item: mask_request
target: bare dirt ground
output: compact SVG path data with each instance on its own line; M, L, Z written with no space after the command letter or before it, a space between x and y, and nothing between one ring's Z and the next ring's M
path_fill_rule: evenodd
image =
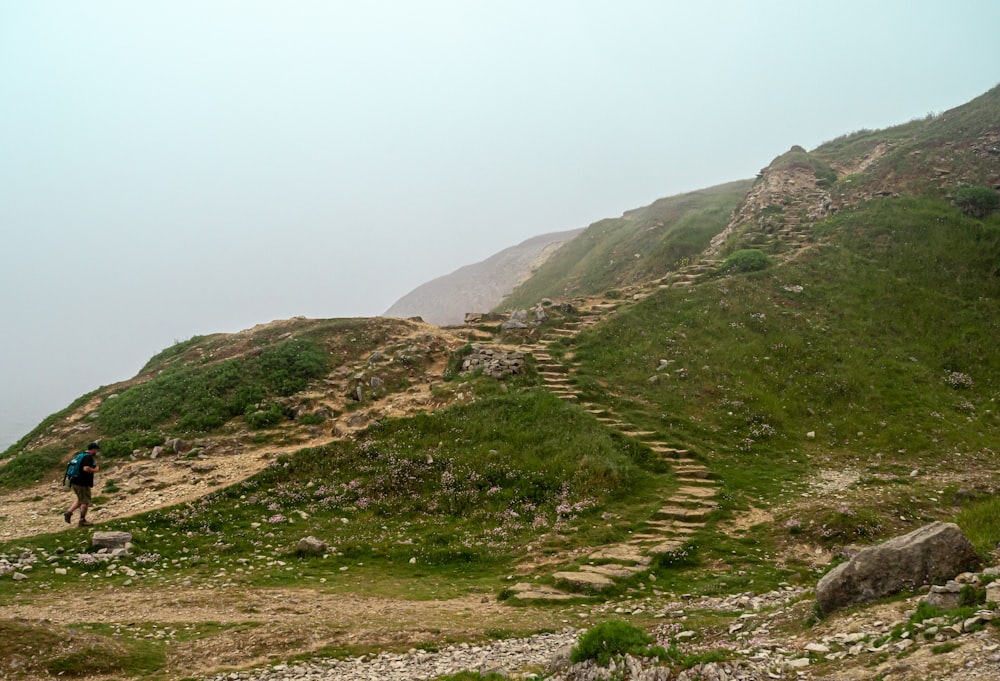
M167 673L171 675L207 675L220 669L253 666L328 647L353 646L406 649L414 645L482 637L489 628L527 631L552 625L553 611L541 612L528 608L511 608L480 596L434 601L377 598L294 589L202 589L171 588L112 590L35 597L22 602L0 606L0 616L61 626L93 621L127 628L149 622L168 632L200 627L213 622L211 634L192 639L182 637L169 645Z

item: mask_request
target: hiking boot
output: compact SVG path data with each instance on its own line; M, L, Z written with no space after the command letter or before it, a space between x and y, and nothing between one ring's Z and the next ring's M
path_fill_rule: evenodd
M63 515L64 519L67 524L72 522L71 521L72 517L72 513L70 512L65 512Z
M78 524L79 527L86 527L93 526L93 523L85 519L81 518Z

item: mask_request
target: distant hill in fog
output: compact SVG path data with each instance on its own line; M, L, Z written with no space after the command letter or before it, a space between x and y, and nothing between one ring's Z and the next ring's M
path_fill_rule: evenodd
M418 316L431 324L446 325L463 323L466 312L485 312L497 307L516 286L526 280L542 264L565 243L571 240L584 230L578 229L534 237L498 253L478 263L466 266L422 285L402 297L385 312L385 316L404 318Z

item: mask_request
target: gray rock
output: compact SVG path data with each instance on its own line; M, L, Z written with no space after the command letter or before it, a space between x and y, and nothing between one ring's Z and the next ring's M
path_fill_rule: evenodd
M942 586L932 586L926 599L927 603L934 606L946 609L952 609L960 606L961 598L961 591L962 585L955 581L950 581Z
M173 438L164 442L164 446L176 454L182 454L189 448L186 442L180 438Z
M307 536L299 541L297 545L297 553L304 555L321 555L326 552L328 548L328 543L313 536Z
M864 549L850 561L837 566L822 578L816 588L817 601L822 613L828 614L838 609L857 603L869 602L905 589L912 589L927 583L949 579L978 565L979 559L972 545L955 524L935 522L905 535L888 540L882 544Z
M125 549L132 540L132 535L130 532L116 531L94 531L91 541L92 545L100 549Z

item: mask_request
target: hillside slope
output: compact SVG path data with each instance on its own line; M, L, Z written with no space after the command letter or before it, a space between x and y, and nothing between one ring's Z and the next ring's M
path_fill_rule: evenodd
M816 620L812 589L825 571L863 546L937 520L957 521L987 565L999 562L1000 388L1000 212L975 214L953 199L970 186L992 201L1000 170L1000 89L963 107L884 131L863 131L809 151L795 147L777 157L757 179L681 195L594 225L561 248L503 303L536 310L523 327L440 328L409 319L286 320L235 334L194 338L161 352L131 381L99 388L50 418L3 455L0 477L0 633L17 644L0 651L0 673L29 678L190 678L258 666L273 679L287 671L277 663L298 656L360 656L380 649L416 650L625 618L670 649L671 678L691 666L687 678L721 678L716 660L727 660L729 678L995 678L1000 671L1000 628L972 618L992 574L966 578L969 607L930 611L918 591ZM99 529L131 532L133 545L123 557L96 551L90 532L63 524L67 493L57 481L72 449L99 438L102 462L94 514ZM80 593L81 578L102 589ZM513 661L510 672L539 672Z
M798 146L775 158L758 176L752 188L739 203L725 229L713 238L705 257L717 257L744 248L759 248L771 253L794 251L809 240L811 226L837 211L877 197L919 195L950 200L961 187L978 186L1000 189L1000 85L970 102L946 112L882 130L862 130L834 139L809 152Z
M626 212L620 218L606 219L593 224L551 258L498 306L504 309L533 306L541 298L563 298L581 295L595 295L609 290L659 278L694 259L726 225L734 207L750 187L750 181L738 181L658 200L648 206Z

